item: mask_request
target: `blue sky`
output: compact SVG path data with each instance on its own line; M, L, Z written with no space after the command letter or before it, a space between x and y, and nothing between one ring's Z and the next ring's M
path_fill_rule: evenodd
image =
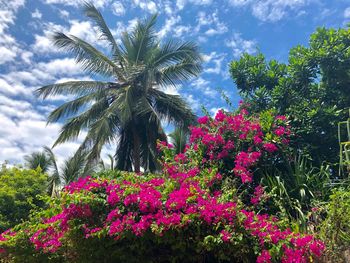
M116 38L124 31L132 28L138 18L142 18L154 13L159 13L158 26L159 37L163 38L173 37L178 39L196 41L201 48L205 61L203 73L197 78L176 88L168 88L166 92L183 95L198 115L202 104L213 114L220 108L226 106L218 93L216 88L224 89L235 105L239 100L236 89L228 73L228 63L238 58L244 51L253 54L260 50L267 58L287 62L289 49L296 45L307 45L309 36L319 26L339 28L350 22L350 0L175 0L171 1L161 0L146 1L142 0L95 0L94 3L102 13ZM81 13L80 5L84 1L74 0L0 0L0 162L7 160L11 163L23 163L23 156L31 152L40 150L43 145L51 146L59 131L61 123L46 126L46 116L56 106L71 98L67 97L53 97L43 103L34 97L33 91L43 85L75 79L91 79L91 76L84 74L71 56L56 49L50 42L50 34L54 31L60 31L80 37L103 50L105 44L96 38L94 27ZM58 146L54 150L60 161L75 150L79 144L80 139Z

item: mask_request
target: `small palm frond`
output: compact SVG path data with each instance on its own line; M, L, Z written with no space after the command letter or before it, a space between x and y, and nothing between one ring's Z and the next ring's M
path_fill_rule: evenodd
M163 86L170 85L176 85L177 83L181 83L190 79L196 76L201 72L202 68L200 64L186 59L180 63L179 63L162 68L157 77L158 83Z
M100 118L104 111L108 108L109 104L107 98L103 98L94 103L89 109L77 116L69 119L62 127L59 136L55 142L53 146L54 147L59 144L63 143L70 140L76 139L79 135L81 131L85 129L90 127L90 125Z
M62 183L57 164L55 155L54 154L51 149L51 148L45 146L44 149L45 154L47 155L51 162L51 167L50 165L51 170L48 183L48 191L51 195L51 196L55 195L58 190L59 192Z
M161 91L152 88L149 92L149 100L152 101L154 109L158 114L162 120L166 120L173 123L177 126L181 126L186 127L195 122L196 118L189 106L187 104L180 96L176 95L167 94Z
M34 152L24 157L26 162L26 166L30 169L37 169L39 166L43 173L47 173L51 165L51 161L49 157L44 153L46 152Z
M138 64L141 62L143 62L149 51L158 44L157 40L157 36L154 28L157 17L157 15L153 15L148 19L143 21L139 21L135 27L130 34L125 32L122 37L122 41L129 64Z
M76 99L65 103L60 106L50 113L48 117L48 123L56 122L59 120L68 116L75 115L83 106L87 106L91 103L93 103L97 96L97 95L98 94L94 93L93 94L89 94L84 96L82 96Z
M175 152L176 154L184 152L186 144L188 143L189 135L189 131L186 129L182 129L184 128L177 127L173 132L169 134L170 139L171 137L171 142L174 146Z
M37 95L45 99L50 96L61 95L70 95L83 96L92 92L96 92L112 87L119 88L120 84L110 82L90 81L67 81L69 82L60 83L44 86L40 88L35 91Z
M195 43L191 42L183 42L185 43L175 41L170 39L159 48L157 53L150 62L151 65L159 70L165 67L179 63L181 63L186 60L192 61L193 64L200 64L203 60L199 51L199 47Z
M62 170L62 178L65 184L66 185L76 180L82 176L84 175L84 171L86 162L86 153L82 151L78 151L74 156L68 159L64 162L64 165L61 170Z
M83 40L77 37L73 36L68 36L63 33L56 32L53 37L54 43L56 46L67 51L71 53L75 56L76 61L82 65L83 69L89 73L97 74L101 75L105 77L111 77L115 75L119 68L107 57L95 48Z
M103 17L101 14L92 3L85 3L84 8L84 12L86 16L93 20L94 23L96 24L101 35L101 38L108 41L112 49L112 53L122 70L124 67L124 60L122 52L120 48L116 42ZM122 81L124 80L119 77L118 75L119 80Z
M97 25L98 29L100 32L103 39L108 41L114 51L119 49L117 44L114 38L105 21L101 14L92 3L85 3L84 6L83 10L86 16L90 18Z

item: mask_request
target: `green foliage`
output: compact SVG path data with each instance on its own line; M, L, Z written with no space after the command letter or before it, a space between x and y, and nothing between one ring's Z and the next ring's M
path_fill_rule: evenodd
M319 214L326 213L326 217L324 221L320 224L320 235L326 244L328 249L328 255L332 258L332 262L342 262L342 260L339 256L339 252L341 252L348 249L350 245L350 188L342 188L333 190L333 191L330 197L330 201L324 206L320 208Z
M349 110L349 118L345 121L339 122L338 125L338 137L340 149L339 174L339 175L345 177L345 178L349 176L347 176L350 172L350 108Z
M27 167L34 170L40 167L40 168L43 173L47 173L50 168L51 164L51 160L50 159L45 153L46 152L34 152L29 155L25 156L26 166Z
M296 155L293 159L286 162L284 164L280 169L276 167L265 170L262 182L266 189L265 189L269 196L269 200L266 204L269 210L273 211L278 214L280 218L284 218L289 221L294 223L301 231L307 231L307 224L309 220L309 213L316 202L327 201L331 191L330 182L330 166L324 165L319 168L313 167L310 159L302 155Z
M156 140L166 140L166 136L161 125L161 121L167 121L179 126L185 126L194 121L194 116L190 108L180 96L167 94L161 90L165 85L175 85L198 75L201 70L201 64L202 60L197 45L191 42L178 42L171 39L160 44L155 27L157 15L145 20L140 20L130 32L124 32L120 40L121 45L114 38L101 14L92 4L86 3L84 7L85 14L96 26L100 38L107 42L111 49L111 56L107 56L80 38L59 33L54 34L54 44L59 48L71 53L86 72L116 80L115 82L92 81L72 81L64 83L49 85L41 88L36 92L43 98L58 94L70 94L77 97L73 100L65 103L52 112L48 119L49 123L64 119L65 123L55 145L77 138L82 130L87 130L87 135L79 150L87 150L89 163L98 163L103 145L117 141L115 166L119 169L129 171L133 169L138 172L141 166L147 171L154 171L159 169L156 153Z
M176 128L173 132L169 134L169 136L171 139L171 143L173 144L175 151L176 154L184 152L186 144L188 143L189 135L189 131L183 128Z
M32 208L37 207L42 207L44 203L40 200L39 195L46 195L47 176L41 172L40 168L35 170L16 168L18 167L10 168L3 167L0 173L0 230L1 232L27 219Z
M231 62L230 73L241 95L249 105L251 111L260 112L269 109L274 109L280 114L289 116L295 136L292 140L292 145L301 150L307 150L312 156L315 163L319 166L324 161L337 163L339 150L336 130L338 122L345 119L347 113L345 109L350 106L350 94L349 90L350 82L350 29L331 29L319 28L310 38L309 47L298 46L291 49L288 64L280 63L274 60L266 61L263 54L251 55L245 54L237 61Z

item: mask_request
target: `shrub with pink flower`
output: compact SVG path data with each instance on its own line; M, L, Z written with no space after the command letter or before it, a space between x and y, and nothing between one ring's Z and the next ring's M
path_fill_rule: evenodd
M247 111L231 114L219 110L214 119L201 118L198 127L193 127L189 145L184 152L177 156L165 143L160 143L159 147L163 152L163 173L156 175L136 175L132 173L119 173L115 179L109 179L88 177L82 178L66 187L59 200L52 200L47 209L35 214L30 221L19 226L15 236L0 239L0 248L4 250L3 258L20 258L23 254L27 254L27 260L47 259L52 258L67 262L97 262L103 257L106 262L199 262L205 259L209 262L305 262L320 256L324 248L323 244L312 236L293 233L290 229L281 227L278 219L272 215L257 213L255 204L259 203L264 189L256 183L254 169L260 162L283 149L282 141L287 133L273 132L284 125L281 117L267 130L260 122L259 116L249 116ZM278 145L277 150L266 149L266 144ZM235 183L227 184L227 179L234 179ZM253 198L249 190L254 189Z

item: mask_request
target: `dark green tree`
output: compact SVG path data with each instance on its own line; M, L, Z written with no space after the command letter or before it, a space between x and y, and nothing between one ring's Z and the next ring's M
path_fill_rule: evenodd
M249 105L251 111L260 112L269 109L273 109L279 113L289 116L295 134L292 140L292 145L301 150L305 150L312 155L315 162L319 164L325 161L334 163L338 162L339 151L337 135L337 123L346 118L347 110L350 106L350 28L336 29L319 28L310 38L309 47L298 46L291 49L288 64L280 63L275 60L267 61L263 54L251 55L245 54L237 61L233 61L230 66L230 73L242 97Z
M95 163L99 161L102 147L107 144L116 143L116 168L124 170L139 172L141 166L147 171L153 171L157 169L156 146L156 140L167 140L160 121L167 121L177 125L185 125L195 119L191 110L180 96L165 93L162 88L168 85L175 85L198 75L201 70L201 64L202 60L197 45L191 42L179 42L172 39L162 42L158 38L155 30L156 14L147 20L139 21L131 32L123 32L120 41L116 41L105 22L100 12L91 4L85 4L84 12L95 24L99 31L99 37L109 44L111 53L107 56L88 43L74 36L69 36L62 33L55 33L53 42L56 46L73 54L85 71L112 80L110 81L73 81L45 86L38 90L38 94L43 98L58 94L67 94L76 95L76 99L65 103L52 112L48 119L49 123L64 119L65 123L55 145L74 139L79 135L82 130L87 130L87 136L79 149L88 151L88 160Z

